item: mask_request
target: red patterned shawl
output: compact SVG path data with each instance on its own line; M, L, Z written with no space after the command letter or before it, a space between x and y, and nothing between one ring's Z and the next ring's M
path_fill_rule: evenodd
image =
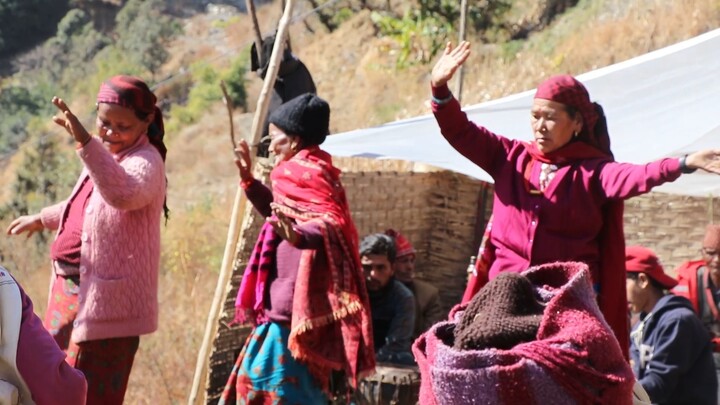
M315 222L320 226L324 241L324 257L319 256L323 251L303 250L297 275L294 294L289 348L294 357L307 364L311 373L327 392L331 370L343 370L355 388L359 379L374 370L375 364L368 296L361 269L358 248L358 235L351 217L344 189L339 179L340 170L333 166L330 155L315 146L302 150L289 160L281 163L272 171L271 177L274 200L285 214L300 223ZM267 276L267 266L263 266L268 251L272 251L274 238L262 232L243 278L236 305L245 310L262 308L262 294ZM266 249L259 245L267 241L271 245ZM259 258L252 267L253 257ZM270 227L269 232L275 234Z

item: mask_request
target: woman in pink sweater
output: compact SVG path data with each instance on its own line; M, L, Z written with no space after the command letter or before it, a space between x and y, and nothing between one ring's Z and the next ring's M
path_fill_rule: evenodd
M17 218L7 227L8 234L32 233L46 229L57 231L51 250L53 281L44 324L67 354L69 364L83 371L88 380L88 404L122 404L133 360L139 345L139 336L157 330L158 314L157 290L160 249L160 224L166 193L164 130L161 112L155 105L157 99L145 83L135 77L115 76L103 83L97 96L97 136L91 136L61 98L53 98L53 104L61 111L52 120L73 136L84 168L70 196L66 201L44 208L40 213Z
M502 272L522 272L531 266L558 261L576 261L585 263L589 268L600 308L612 328L626 357L629 343L624 265L623 200L649 192L652 188L699 168L709 172L720 173L720 150L699 151L680 158L662 159L642 165L615 162L610 147L610 139L602 107L592 102L585 87L573 77L565 75L551 77L538 87L530 112L530 127L534 136L534 142L524 142L508 138L470 122L446 84L470 54L470 44L464 41L455 49L450 43L433 69L431 76L433 99L432 108L442 134L453 147L492 176L495 183L492 230L489 242L495 247L495 258L489 269L490 280Z

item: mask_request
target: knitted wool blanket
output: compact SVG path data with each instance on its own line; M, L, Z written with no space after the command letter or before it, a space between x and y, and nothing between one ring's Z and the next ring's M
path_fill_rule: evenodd
M533 295L544 308L535 340L523 341L508 349L489 347L479 350L465 350L455 347L455 331L467 306L452 312L450 321L438 323L416 340L412 348L421 372L420 403L424 405L451 404L631 404L634 379L630 366L625 360L612 331L604 319L597 305L587 266L581 263L569 262L548 264L532 268L523 273L534 288ZM497 314L492 310L481 310L474 321L482 322L482 314ZM494 300L485 298L485 306L497 305Z

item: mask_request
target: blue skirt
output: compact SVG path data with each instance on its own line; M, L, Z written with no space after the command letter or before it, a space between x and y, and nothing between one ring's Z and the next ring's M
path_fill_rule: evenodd
M293 358L288 348L289 328L277 323L271 322L257 326L249 336L237 360L226 385L219 405L228 405L234 402L239 405L262 404L300 404L307 405L320 404L324 405L328 404L328 397L314 381L306 366Z

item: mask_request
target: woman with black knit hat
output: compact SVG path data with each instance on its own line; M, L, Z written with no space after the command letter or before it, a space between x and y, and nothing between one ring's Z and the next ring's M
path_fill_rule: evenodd
M60 347L66 351L68 363L84 372L88 382L88 404L122 404L130 372L139 343L139 336L155 332L158 324L158 277L160 254L160 225L166 196L165 149L162 114L155 105L156 97L142 80L128 76L115 76L102 83L97 98L96 137L90 134L62 99L56 97L51 100L60 112L52 120L67 131L76 142L77 154L84 167L71 195L66 201L42 209L40 213L16 218L6 231L9 235L29 234L45 229L58 230L51 248L53 275L50 295L44 323Z
M319 148L329 133L329 105L319 97L308 93L297 97L280 106L269 117L270 152L275 155L276 166L271 173L272 190L253 178L248 144L242 140L237 150L240 158L236 160L243 190L254 206L266 219L242 279L236 302L236 322L252 322L256 326L246 341L226 386L221 403L251 403L274 400L284 403L318 404L327 402L331 393L331 375L344 375L349 385L356 386L358 379L372 371L375 367L368 298L358 255L358 235L351 217L344 190L339 178L340 170L333 166L331 156Z

